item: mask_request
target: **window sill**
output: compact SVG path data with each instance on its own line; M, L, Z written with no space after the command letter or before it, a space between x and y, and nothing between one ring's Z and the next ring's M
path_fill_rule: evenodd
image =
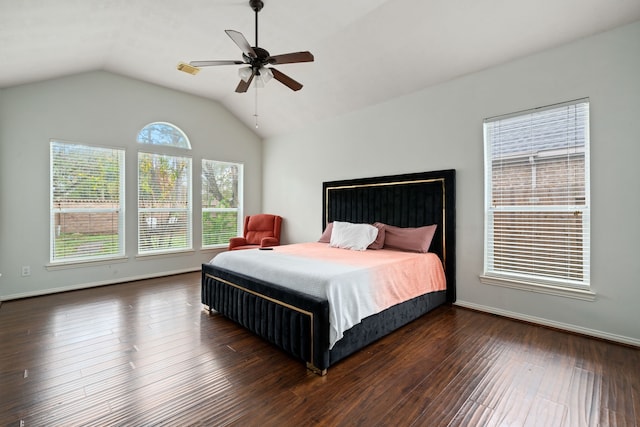
M129 258L125 256L121 257L117 257L105 259L95 260L62 261L60 262L46 264L45 267L48 271L52 271L59 270L76 268L91 267L102 265L108 265L118 263L124 263L128 262Z
M156 252L140 254L136 254L136 259L145 260L143 259L163 258L188 255L190 256L195 254L195 250L191 249L187 249L185 250L178 250L170 252Z
M567 287L530 282L508 278L484 275L480 275L480 281L484 284L504 287L558 296L588 301L596 301L596 294L590 290Z
M201 247L201 251L219 251L228 249L228 244L223 244L219 245L205 246Z

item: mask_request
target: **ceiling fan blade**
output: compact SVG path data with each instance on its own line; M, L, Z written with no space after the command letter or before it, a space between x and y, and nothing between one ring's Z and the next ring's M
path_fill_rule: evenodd
M278 65L281 64L293 63L308 62L314 62L314 55L307 51L302 52L297 52L278 55L272 56L269 59L269 63Z
M300 90L303 86L303 85L281 72L274 68L270 68L273 74L274 78L286 86L295 91Z
M244 93L247 91L251 84L256 74L256 70L253 70L252 74L246 82L245 81L241 79L237 87L236 88L235 92L240 93Z
M257 56L254 50L246 39L243 34L237 31L233 30L224 30L227 34L242 51L244 53L248 56L252 58L256 58Z
M196 67L216 66L225 65L235 65L246 64L242 61L238 60L206 60L204 61L193 61L189 62L189 65Z

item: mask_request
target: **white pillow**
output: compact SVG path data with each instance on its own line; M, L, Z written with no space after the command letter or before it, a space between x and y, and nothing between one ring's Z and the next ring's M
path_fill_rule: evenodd
M378 230L375 226L368 224L356 224L345 222L334 221L329 245L333 247L364 251L377 238Z

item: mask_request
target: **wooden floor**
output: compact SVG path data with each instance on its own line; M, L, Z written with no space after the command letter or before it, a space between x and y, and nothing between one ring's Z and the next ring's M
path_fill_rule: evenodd
M333 425L384 426L639 426L640 411L640 350L453 307L442 307L330 368L327 376L320 377L306 371L303 362L293 359L217 314L209 315L200 304L199 273L195 273L8 302L0 305L0 426L108 426L191 425L286 426Z

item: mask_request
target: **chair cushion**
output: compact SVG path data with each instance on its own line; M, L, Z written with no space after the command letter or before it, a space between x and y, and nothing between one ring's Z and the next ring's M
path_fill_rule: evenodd
M280 244L281 217L273 214L259 214L244 217L244 236L231 238L229 242L229 250L244 249L261 246L265 247L276 246Z
M255 231L266 231L273 232L274 226L274 216L266 214L256 215L250 216L248 222L247 226L248 230Z
M249 244L260 244L262 239L266 237L274 237L274 223L275 217L272 215L263 214L259 215L250 216L247 225L245 232L245 238Z

